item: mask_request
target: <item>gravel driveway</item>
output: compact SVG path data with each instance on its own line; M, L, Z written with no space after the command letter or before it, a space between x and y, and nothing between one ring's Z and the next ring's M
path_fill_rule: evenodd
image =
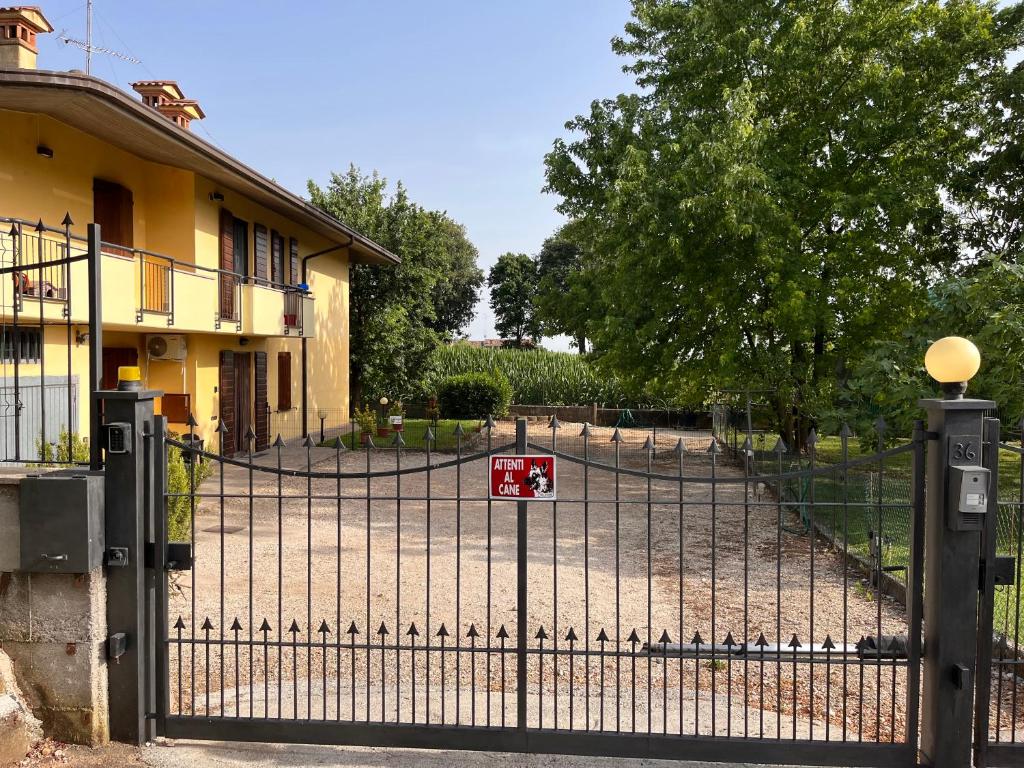
M714 471L725 483L654 481L561 461L557 504L533 503L528 513L528 714L530 726L596 728L678 733L772 735L828 738L902 739L906 669L884 662L869 666L839 664L841 649L828 665L786 655L794 634L802 645L855 643L864 635L905 633L903 608L883 598L882 605L826 544L780 531L775 503L723 462ZM372 479L367 502L367 480L300 479L263 472L248 470L231 465L205 482L196 510L196 571L177 578L170 600L170 668L173 712L213 714L414 721L446 722L515 723L516 656L499 653L503 626L508 650L516 646L516 505L486 501L486 462L479 460L457 466ZM313 448L309 460L316 471L365 472L367 455ZM710 641L754 642L763 632L769 661L710 652ZM690 435L686 476L708 476L707 439ZM643 652L666 633L672 644L702 638L701 658L671 658L677 646ZM382 450L369 456L373 471L395 470L396 454ZM677 460L662 451L654 471L674 475ZM305 467L305 450L285 450L284 466ZM406 453L401 467L424 467L424 454ZM433 455L434 464L450 461L451 455ZM637 467L635 450L622 463ZM173 626L180 614L182 643ZM273 451L258 461L274 465ZM782 661L773 653L781 640Z

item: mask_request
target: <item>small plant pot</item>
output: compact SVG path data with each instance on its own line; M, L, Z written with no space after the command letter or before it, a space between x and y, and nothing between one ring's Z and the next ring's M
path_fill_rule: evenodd
M367 443L370 436L368 432L360 432L360 445L365 446Z
M394 432L404 432L404 425L393 425L392 428Z
M377 436L380 438L384 438L388 437L391 433L390 427L385 426L383 427L377 427Z

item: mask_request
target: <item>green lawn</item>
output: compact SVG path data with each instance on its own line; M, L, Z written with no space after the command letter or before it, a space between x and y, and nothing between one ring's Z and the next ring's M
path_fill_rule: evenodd
M868 531L881 530L887 546L883 562L886 566L909 564L909 556L913 453L909 451L886 460L883 464L871 462L849 470L845 486L839 471L819 476L814 481L814 523L830 531L840 547L845 537L849 551L865 559L869 558ZM998 553L1017 557L1021 542L1020 498L1021 488L1021 454L1003 448L999 453L999 508L997 548ZM1024 640L1024 591L1014 587L998 588L995 604L995 627L997 632L1008 632L1013 637L1015 622L1019 622L1019 636ZM805 478L783 482L783 524L798 529L809 525L810 481ZM842 462L841 441L837 437L821 438L816 448L816 466L821 467ZM762 445L774 441L770 438L760 443L756 440L758 473L772 474L778 471L778 458L774 454L762 453ZM783 457L782 468L786 472L809 467L807 455L799 459L788 455ZM848 450L849 459L855 459L867 454L862 453L859 442L851 439ZM895 572L893 576L900 579L901 573Z
M441 419L435 423L425 419L405 419L402 436L405 443L404 450L426 450L426 444L424 439L428 425L433 432L434 438L430 449L440 451L456 451L458 439L454 433L457 425L461 424L464 431L463 442L464 450L468 440L482 427L483 421L475 419ZM375 433L373 439L375 446L379 449L393 448L394 432L387 437L378 437ZM359 449L360 445L358 432L343 437L346 447L350 449ZM325 441L325 445L333 445L333 439Z

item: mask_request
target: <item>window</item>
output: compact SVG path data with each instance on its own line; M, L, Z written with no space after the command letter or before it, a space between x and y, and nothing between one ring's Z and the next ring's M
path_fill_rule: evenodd
M271 278L271 282L279 285L285 283L285 244L284 237L277 232L272 230L271 235L271 267L272 271Z
M17 357L18 362L27 363L35 363L39 362L42 340L41 329L37 327L19 327L17 335L12 327L4 327L0 339L0 361L7 363L13 363Z
M277 393L278 405L277 407L278 411L284 411L291 410L292 406L291 391L291 356L290 352L279 352L277 357L278 365L278 389Z

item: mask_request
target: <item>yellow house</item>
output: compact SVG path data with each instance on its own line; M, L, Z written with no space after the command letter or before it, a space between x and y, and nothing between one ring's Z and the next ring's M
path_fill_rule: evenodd
M256 449L265 447L277 431L293 437L319 426L321 414L340 424L348 411L349 263L398 263L396 256L190 132L190 123L205 116L172 80L134 83L132 95L85 73L37 70L35 37L53 30L38 8L0 8L0 267L46 262L85 251L86 223L100 224L104 387L113 385L117 365L139 364L145 386L166 392L160 406L178 432L190 412L199 423L198 432L214 450L217 420L225 421L225 452L244 450L247 429L256 431ZM83 260L71 265L4 273L0 285L0 442L11 439L2 424L12 375L45 389L49 380L74 379L74 397L52 399L51 412L63 409L74 429L84 435L88 421L88 266ZM16 312L18 349L12 332Z

